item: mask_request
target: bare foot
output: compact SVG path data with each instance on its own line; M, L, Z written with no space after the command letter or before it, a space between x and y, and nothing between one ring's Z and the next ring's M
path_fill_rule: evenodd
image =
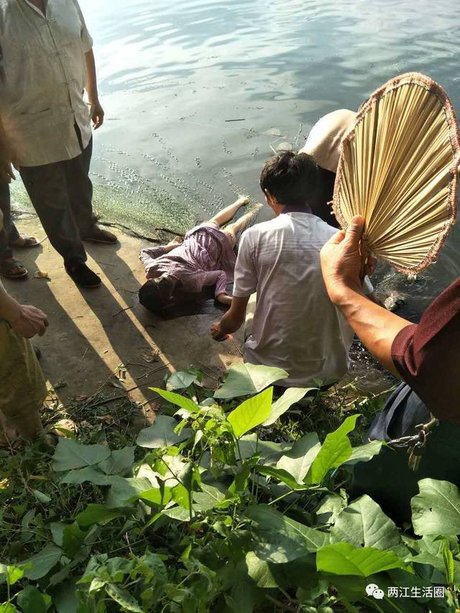
M179 236L177 236L169 242L166 246L167 247L175 247L182 243L183 241L183 237Z
M239 196L235 203L241 206L248 204L249 204L250 200L249 196L243 195L239 195Z
M10 247L21 248L31 248L39 246L39 241L34 237L23 236L19 236L16 240L10 243Z

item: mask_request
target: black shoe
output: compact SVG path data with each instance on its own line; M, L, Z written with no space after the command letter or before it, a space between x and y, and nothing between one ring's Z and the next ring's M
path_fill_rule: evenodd
M71 269L65 267L68 274L72 279L79 287L88 288L95 288L101 286L101 281L100 277L89 268L86 264L82 263Z
M118 239L116 235L96 225L94 225L82 238L83 241L90 242L106 244L114 244L118 242Z

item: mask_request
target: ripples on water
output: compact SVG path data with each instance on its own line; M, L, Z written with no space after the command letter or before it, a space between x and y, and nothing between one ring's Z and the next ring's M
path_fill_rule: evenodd
M106 124L97 134L93 169L98 198L97 205L106 215L148 232L154 227L168 227L179 232L214 212L241 190L259 200L258 175L263 162L282 142L300 147L311 125L323 114L340 107L357 108L372 91L394 75L411 70L426 72L446 88L454 103L459 108L460 77L458 72L460 8L449 0L288 0L227 0L125 1L117 0L79 0L94 38L100 89L107 116ZM460 265L458 228L437 264L417 283L410 284L393 272L383 283L415 298L408 310L415 315L438 289L459 273Z

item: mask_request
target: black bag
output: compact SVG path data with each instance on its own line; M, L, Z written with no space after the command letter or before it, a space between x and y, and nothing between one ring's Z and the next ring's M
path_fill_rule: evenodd
M430 433L421 454L419 468L414 471L409 466L407 449L383 448L378 456L366 463L360 463L355 466L352 487L352 498L368 493L381 507L384 511L398 523L411 520L410 499L419 492L417 483L420 479L429 478L449 481L460 487L460 455L459 451L460 427L449 422L440 422ZM401 384L389 398L382 412L375 417L367 434L367 439L374 439L388 441L416 434L416 425L429 422L431 418L430 411L407 384Z

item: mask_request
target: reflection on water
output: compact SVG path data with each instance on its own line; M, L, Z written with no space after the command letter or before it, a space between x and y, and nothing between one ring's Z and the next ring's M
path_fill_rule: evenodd
M96 136L93 175L96 186L96 207L108 217L149 233L157 226L183 232L195 221L205 218L242 191L259 200L258 175L263 162L282 143L300 146L313 123L323 114L340 107L356 108L373 90L394 75L411 70L426 72L446 88L455 105L459 107L460 79L457 60L460 50L458 31L460 7L449 0L263 0L131 0L79 0L95 42L101 96L106 112L106 123ZM429 297L458 273L460 262L458 231L435 266L417 283L408 286L404 278L393 274L384 281L415 297L408 310L417 313Z

